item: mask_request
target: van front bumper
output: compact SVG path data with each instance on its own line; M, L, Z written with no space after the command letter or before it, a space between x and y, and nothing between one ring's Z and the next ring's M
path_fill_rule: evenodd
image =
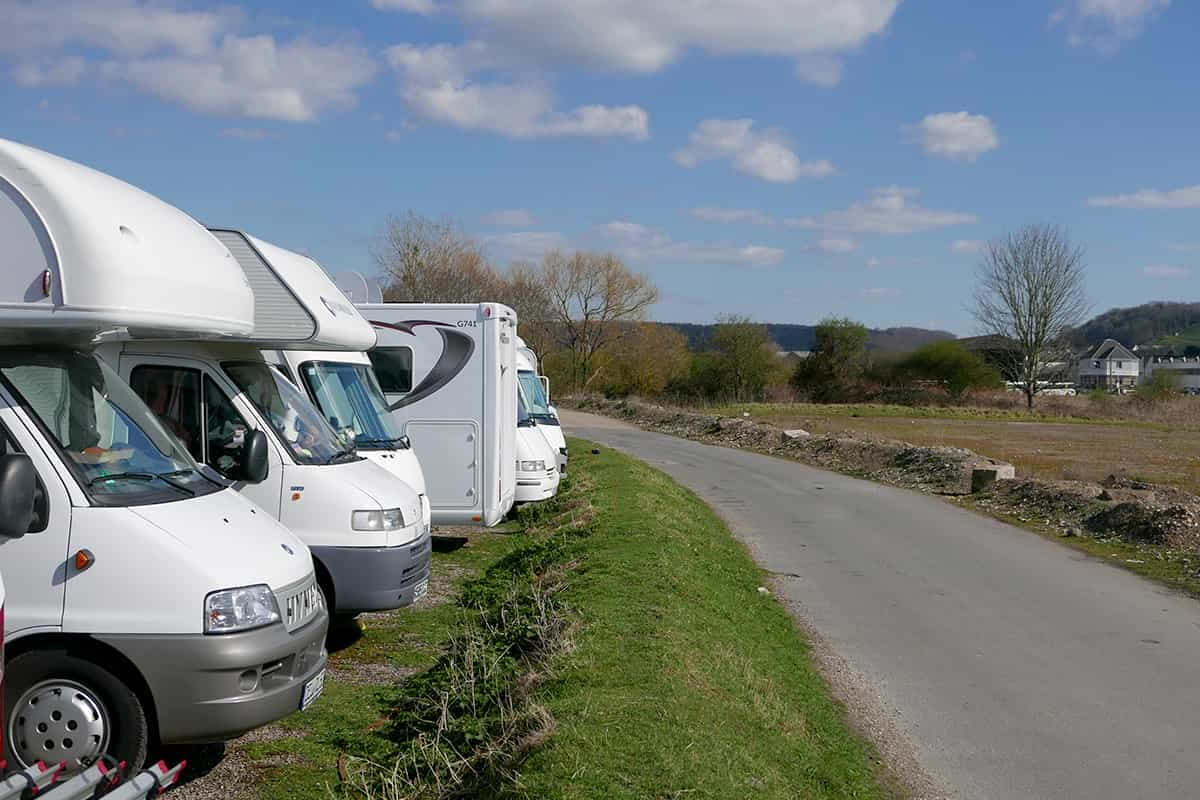
M543 473L518 472L514 501L516 503L538 502L552 498L557 492L559 484L559 475L556 467L548 470Z
M382 548L362 547L310 546L313 558L320 561L328 571L334 585L334 610L339 614L350 614L371 611L395 609L412 604L417 598L418 589L424 590L428 585L432 550L430 529L427 525L425 532L412 541L402 545Z
M299 711L305 685L325 668L327 655L324 645L329 616L323 608L319 615L303 627L290 634L281 623L241 633L214 635L104 635L95 637L117 649L141 670L153 698L160 742L166 744L213 742L233 738Z

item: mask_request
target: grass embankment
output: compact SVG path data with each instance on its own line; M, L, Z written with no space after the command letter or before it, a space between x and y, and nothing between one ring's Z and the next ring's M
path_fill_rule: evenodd
M256 794L263 799L316 796L335 781L339 753L366 756L385 767L377 771L357 761L350 771L374 787L376 796L445 797L453 787L451 774L433 761L460 758L465 788L473 796L560 798L674 797L865 798L881 796L870 748L848 730L839 706L831 700L789 615L771 596L757 592L765 577L710 508L662 473L609 450L591 456L589 443L572 441L572 483L561 501L523 513L523 531L507 535L484 534L456 553L439 554L434 569L463 573L453 602L389 615L387 625L368 625L361 639L335 655L334 664L347 676L384 665L418 671L387 686L358 686L333 679L314 709L284 721L286 736L249 746L260 768ZM402 773L422 764L423 786L391 780L396 763Z
M984 406L944 406L932 405L916 406L876 403L829 404L804 403L756 403L719 405L707 410L711 413L734 416L747 412L753 417L769 420L792 417L826 417L932 419L971 421L988 421L1118 426L1166 430L1172 427L1169 423L1152 420L1086 415L1080 401L1078 413L1064 413L1060 410L1031 412L1023 408L1004 408Z

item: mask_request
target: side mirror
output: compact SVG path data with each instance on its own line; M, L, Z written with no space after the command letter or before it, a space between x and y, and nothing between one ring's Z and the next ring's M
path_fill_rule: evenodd
M0 457L0 536L12 538L22 536L29 531L34 519L35 494L37 489L37 473L30 458L23 454L7 454Z
M269 444L266 435L263 431L255 429L247 432L245 436L241 453L240 470L244 481L253 484L262 483L269 475Z
M549 404L548 410L551 415L557 419L558 417L557 411L555 406Z
M549 401L550 397L550 385L549 378L543 375L539 375L538 378L542 385L547 401Z
M399 437L399 443L403 449L411 449L412 447L411 441L408 435L406 434Z

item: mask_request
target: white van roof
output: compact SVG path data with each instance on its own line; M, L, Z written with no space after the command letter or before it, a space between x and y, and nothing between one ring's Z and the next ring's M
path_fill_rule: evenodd
M255 311L255 327L249 338L261 343L266 349L340 350L365 351L375 346L376 332L315 260L236 230L210 228L211 233L226 247L240 266L254 293Z
M444 312L473 312L481 319L506 319L517 324L517 313L509 307L499 303L485 302L483 303L355 303L356 308L361 312L368 315L388 311L405 314L418 313L422 310Z
M106 174L28 146L0 139L0 240L5 244L0 259L0 327L20 329L26 336L90 337L102 332L127 330L130 335L161 338L196 334L217 337L249 333L253 326L253 297L244 276L225 248L195 220L176 208L135 187Z

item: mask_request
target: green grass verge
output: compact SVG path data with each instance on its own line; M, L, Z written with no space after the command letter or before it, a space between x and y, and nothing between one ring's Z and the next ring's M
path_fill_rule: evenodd
M864 798L880 796L869 748L849 731L840 708L832 701L791 618L771 596L758 593L765 576L707 505L659 471L610 450L591 456L589 443L572 441L572 467L592 482L595 534L577 544L582 560L562 597L584 621L576 636L576 650L559 665L538 696L557 722L557 733L522 769L522 786L511 794L531 798L759 797L768 798Z
M553 717L553 733L518 766L518 781L476 787L472 795L520 798L636 798L653 797L874 798L897 792L881 788L874 751L848 729L842 709L832 700L792 619L772 597L757 591L767 580L721 521L701 500L656 470L610 450L592 456L590 443L572 440L573 511L556 518L553 505L530 507L521 517L529 532L481 537L459 552L437 555L434 569L474 571L458 584L460 605L453 603L391 615L333 657L341 665L389 663L422 670L390 687L359 687L332 681L315 707L280 724L283 735L246 746L256 768L256 795L265 800L323 795L336 780L335 764L341 752L379 757L404 750L394 735L423 716L413 713L443 681L447 658L475 610L493 605L513 587L548 572L562 572L554 604L571 617L571 648L535 665L543 674L518 678L528 689L526 698ZM578 526L579 507L589 505L586 526ZM487 727L490 711L479 711L480 731Z
M1014 409L962 406L914 406L864 403L854 404L768 403L748 403L714 406L703 410L725 416L739 416L745 413L758 418L830 417L875 417L1010 422L1029 422L1063 424L1098 425L1168 430L1173 427L1164 423L1141 420L1061 415Z

